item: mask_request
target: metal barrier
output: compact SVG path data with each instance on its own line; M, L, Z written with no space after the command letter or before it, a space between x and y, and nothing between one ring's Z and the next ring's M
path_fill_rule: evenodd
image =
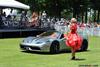
M93 35L96 36L100 36L100 27L95 27L93 30Z
M84 27L85 28L78 27L78 30L77 31L82 34L86 34L90 36L100 36L100 27L92 27L94 28ZM56 24L55 26L54 26L56 31L59 31L65 33L65 32L69 32L70 30L68 26L64 26Z

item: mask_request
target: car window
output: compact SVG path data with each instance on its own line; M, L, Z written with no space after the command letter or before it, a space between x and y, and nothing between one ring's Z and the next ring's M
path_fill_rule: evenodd
M39 35L41 36L49 36L53 34L55 32L43 32L43 33Z
M41 36L39 37L49 36L51 38L58 38L60 34L58 32L50 31L48 32L44 32L38 36Z
M49 36L52 38L56 38L54 39L59 38L60 33L59 32L55 32Z
M57 33L54 33L49 36L52 38L57 38L58 37Z
M64 37L63 33L60 38L60 39L64 38Z

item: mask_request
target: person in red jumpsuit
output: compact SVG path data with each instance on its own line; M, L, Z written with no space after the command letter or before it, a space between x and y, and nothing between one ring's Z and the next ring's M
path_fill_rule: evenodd
M74 18L71 19L70 32L68 34L64 34L64 36L66 39L66 41L65 42L67 46L71 48L72 56L71 60L72 59L73 60L77 59L75 57L75 53L78 49L79 51L82 43L82 39L81 36L78 35L77 30L77 20Z

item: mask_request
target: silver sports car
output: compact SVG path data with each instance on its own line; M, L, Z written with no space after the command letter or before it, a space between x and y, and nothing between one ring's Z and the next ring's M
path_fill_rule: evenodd
M57 53L62 50L70 50L70 48L66 46L65 41L65 37L64 39L63 33L56 31L48 31L46 32L41 33L43 34L38 35L35 37L28 37L23 40L20 44L20 48L23 50L30 51L39 51L46 52ZM82 33L83 32L79 32L79 34L83 37L83 41L82 46L80 50L84 51L87 50L88 46L88 36L87 35Z

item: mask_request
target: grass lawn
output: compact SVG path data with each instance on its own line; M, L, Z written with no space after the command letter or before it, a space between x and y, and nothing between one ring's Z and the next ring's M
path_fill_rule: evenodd
M88 65L87 67L100 67L100 37L89 37L89 46L88 51L82 52L77 52L77 54L76 54L79 59L80 57L80 60L75 60L77 61L71 60L70 61L71 55L71 53L67 53L53 54L54 55L50 54L41 53L33 52L28 53L26 52L22 52L19 47L19 43L21 42L22 38L18 38L4 39L0 39L0 67L85 67L87 66L80 66L83 65ZM98 66L95 66L96 65Z

